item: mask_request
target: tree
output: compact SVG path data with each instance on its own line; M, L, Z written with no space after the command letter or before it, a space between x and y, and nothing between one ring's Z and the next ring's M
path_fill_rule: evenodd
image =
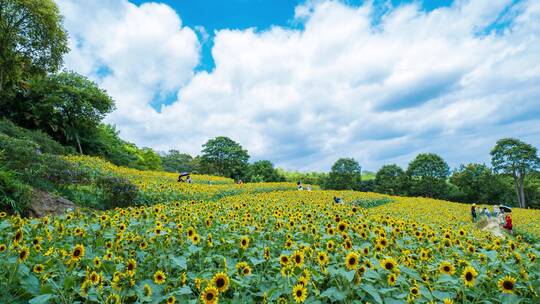
M402 168L395 164L383 166L376 174L375 179L375 192L383 193L387 194L396 195L404 194L405 190L406 180L406 175Z
M445 161L438 155L431 153L421 153L410 163L407 169L407 174L410 179L411 185L411 194L414 195L430 197L443 198L446 192L446 180L449 174L449 167Z
M501 173L511 175L513 179L519 207L524 208L526 207L524 184L526 175L537 169L540 165L540 160L537 154L537 149L533 146L513 138L503 138L498 141L490 153L492 158L491 160L494 171Z
M54 72L62 65L62 56L69 51L67 44L67 34L62 26L62 18L56 5L53 0L0 0L0 104L6 96L6 91L17 85L21 80L29 76L39 74L43 75L47 73Z
M57 140L65 144L71 144L77 148L79 152L83 153L81 142L81 137L90 137L94 135L105 115L114 110L114 102L105 91L99 88L95 83L80 75L72 72L64 72L41 77L36 77L29 81L28 89L21 91L14 99L7 103L8 107L2 110L3 114L13 121L26 128L43 130Z
M361 190L361 167L357 161L352 158L341 158L336 161L332 167L330 172L324 184L324 188L328 189L343 190Z
M89 134L81 139L81 145L86 154L100 156L119 166L133 167L138 158L137 153L127 147L134 144L132 144L120 138L119 132L114 125L104 124L100 124L93 134Z
M252 182L278 182L285 181L285 177L279 174L275 168L272 162L268 160L261 160L249 165L247 175L247 179Z
M192 161L193 163L193 157L186 153L181 153L177 150L170 150L169 152L161 156L163 167L164 170L170 172L189 172L193 171L194 167Z
M454 185L458 187L460 196L457 200L469 203L495 202L501 199L501 195L504 188L497 176L493 174L492 170L484 164L471 163L466 165L461 165L458 169L454 171L450 177L450 182Z
M215 174L236 179L244 178L248 165L249 156L247 150L244 150L241 145L230 139L230 138L221 136L210 140L203 145L201 156L201 165L206 173Z

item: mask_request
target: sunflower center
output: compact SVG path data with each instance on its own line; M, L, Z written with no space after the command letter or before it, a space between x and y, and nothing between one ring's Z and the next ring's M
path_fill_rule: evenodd
M385 265L385 269L390 270L393 268L393 264L391 263L386 263Z
M206 294L206 300L209 301L213 300L214 296L215 295L211 292L210 292Z
M354 265L356 263L356 259L353 257L349 259L349 265Z
M511 281L507 281L507 280L503 282L503 288L506 290L513 290L514 285Z
M80 256L81 252L80 249L75 249L74 253L72 254L76 257Z
M449 272L450 271L450 267L448 266L444 266L443 269L445 272Z
M296 291L296 295L297 297L301 297L303 293L302 290L301 291L300 289Z
M473 278L473 276L471 272L467 272L465 275L465 279L468 281L471 281Z
M216 281L216 286L220 288L224 286L225 284L225 280L222 278L218 278Z

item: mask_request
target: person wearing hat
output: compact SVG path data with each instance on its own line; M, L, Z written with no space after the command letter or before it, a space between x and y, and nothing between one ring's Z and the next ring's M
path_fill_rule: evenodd
M476 208L476 204L473 204L471 208L472 221L475 222L476 222L477 217Z

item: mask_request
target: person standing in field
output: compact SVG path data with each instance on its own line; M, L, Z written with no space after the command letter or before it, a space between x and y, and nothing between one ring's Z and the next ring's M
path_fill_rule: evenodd
M471 214L473 223L474 222L476 222L477 217L476 208L476 204L473 204L471 208Z
M513 234L513 229L512 218L510 213L507 213L506 216L505 225L502 227L505 229L511 234Z

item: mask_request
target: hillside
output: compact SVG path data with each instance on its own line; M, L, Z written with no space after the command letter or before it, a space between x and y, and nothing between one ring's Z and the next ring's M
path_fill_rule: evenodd
M29 219L1 214L0 231L0 285L6 292L0 296L0 302L25 303L32 298L32 303L99 302L117 303L170 302L190 303L287 302L338 302L353 303L357 298L375 303L438 302L475 303L481 301L534 303L539 300L540 272L538 243L525 242L523 236L532 241L540 238L540 211L515 209L514 218L517 236L501 239L470 224L469 205L429 199L401 197L351 191L297 191L294 183L258 183L238 185L229 179L213 176L193 175L194 184L178 184L175 174L122 168L96 158L67 156L62 157L77 168L105 175L112 174L137 186L146 206L119 208L103 211L81 209L61 216ZM335 196L342 197L344 204L332 203Z

